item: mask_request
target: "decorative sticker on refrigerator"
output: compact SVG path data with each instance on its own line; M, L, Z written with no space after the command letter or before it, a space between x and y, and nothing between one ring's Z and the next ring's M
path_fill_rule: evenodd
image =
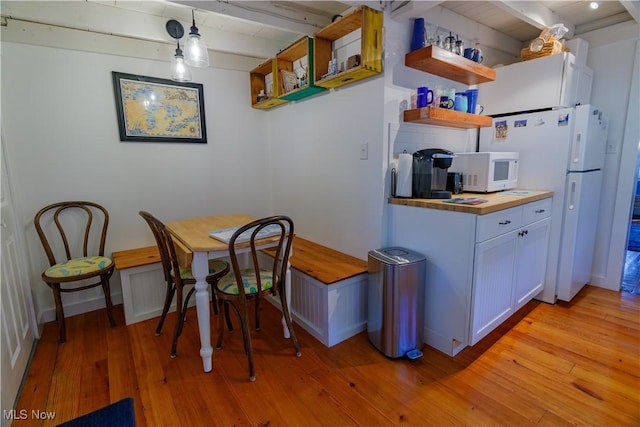
M563 114L560 114L558 118L558 126L568 126L569 118L569 114L567 113Z
M508 127L507 122L508 121L505 120L501 121L497 121L495 122L495 126L494 141L503 141L507 139L508 131Z
M514 125L514 127L518 128L519 127L526 127L527 125L527 120L525 119L521 120L515 120Z

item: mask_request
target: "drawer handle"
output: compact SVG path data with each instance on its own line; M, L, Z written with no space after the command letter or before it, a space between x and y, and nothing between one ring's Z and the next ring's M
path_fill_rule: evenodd
M540 213L544 213L546 211L543 209L539 209L535 211L535 213L540 214Z
M511 223L511 221L510 220L507 220L499 222L499 225L507 225Z

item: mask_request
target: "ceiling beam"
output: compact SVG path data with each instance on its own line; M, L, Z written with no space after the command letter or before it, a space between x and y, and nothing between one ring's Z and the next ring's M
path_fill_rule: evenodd
M142 12L113 7L91 1L46 1L40 2L20 1L2 2L2 14L17 20L110 35L149 41L162 42L175 48L175 42L165 29L167 18L148 14ZM209 50L245 55L260 58L267 58L272 56L288 44L287 43L257 36L205 27L201 25L199 29ZM182 21L184 27L187 32L191 22Z
M541 30L556 24L562 23L568 30L564 37L568 39L572 38L575 32L575 27L565 21L559 16L539 2L527 1L517 1L503 0L493 2L494 5L514 16Z
M380 10L384 10L387 6L391 2L387 0L337 0L341 3L352 7L350 8L355 8L361 6L367 6L373 9Z
M173 0L170 2L199 9L263 24L269 26L290 31L302 35L312 35L320 29L328 25L331 21L331 17L313 13L308 11L300 12L278 6L272 2L260 1L224 1L220 0L212 1L190 0Z
M628 0L620 0L620 3L624 6L628 13L632 16L636 23L640 23L640 2L636 1Z
M578 25L575 28L575 35L577 36L594 30L611 26L628 21L631 22L627 14L622 12L615 15L613 15L594 21Z
M399 1L397 0L391 3L391 17L395 20L400 21L419 16L424 14L429 10L444 2L442 1Z
M404 21L421 16L429 16L425 19L428 23L437 25L439 28L459 34L461 38L469 40L476 40L481 41L482 45L501 51L513 56L519 56L522 48L522 42L516 39L477 22L457 14L439 5L441 1L411 1L402 3L391 14L391 18L397 21Z

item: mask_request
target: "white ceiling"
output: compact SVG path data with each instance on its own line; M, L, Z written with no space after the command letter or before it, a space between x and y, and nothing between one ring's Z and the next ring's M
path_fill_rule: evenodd
M474 20L523 42L533 39L540 33L543 19L536 19L536 15L542 17L546 16L572 29L571 36L578 36L583 33L633 19L623 4L618 1L600 1L598 9L593 9L589 6L592 1L586 1L564 0L566 1L521 1L517 2L465 1L444 1L441 6L467 18Z
M176 19L182 23L187 34L191 23L191 12L195 11L196 24L210 49L259 57L270 57L303 35L310 35L330 22L334 15L348 12L351 8L364 4L378 9L391 7L393 20L407 20L421 16L435 22L440 28L460 33L461 37L478 39L487 45L517 55L523 44L536 37L544 27L560 22L569 28L568 38L622 22L639 20L640 1L618 0L601 1L598 10L591 10L587 0L525 1L437 1L433 0L395 1L372 0L316 1L178 0L174 1L158 0L16 1L2 1L0 3L0 9L4 17L150 40L173 42L163 27L168 19ZM228 33L236 34L238 41L234 44Z

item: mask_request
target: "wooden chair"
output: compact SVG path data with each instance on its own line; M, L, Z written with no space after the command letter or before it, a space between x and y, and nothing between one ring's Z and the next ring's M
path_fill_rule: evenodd
M294 231L293 221L287 216L273 216L254 221L238 229L231 238L229 244L229 250L232 266L232 270L217 282L215 289L220 304L226 303L234 309L240 319L243 335L244 348L248 359L249 375L250 381L255 381L255 373L249 323L248 300L255 299L255 315L256 329L260 329L259 316L259 307L262 296L269 293L279 295L283 313L297 357L301 355L299 345L291 321L284 287ZM269 268L260 268L258 260L258 254L262 229L276 234L269 239L277 239L277 249L270 265L262 265ZM242 248L246 249L250 245L249 268L241 269L238 260ZM219 317L219 333L216 348L221 350L224 332L223 318Z
M177 293L176 316L176 321L170 357L176 358L177 342L182 332L189 301L195 290L195 286L189 290L185 298L183 298L183 287L196 284L189 267L180 267L177 256L172 235L163 223L148 212L140 211L139 213L148 224L156 240L161 257L165 280L167 285L164 306L156 331L156 336L161 333L165 319L175 294ZM220 278L229 272L229 266L226 261L219 259L209 260L209 274L206 279L208 283L214 287ZM227 306L225 310L225 315L231 332L232 328ZM212 291L214 311L218 312L214 293Z
M103 207L95 203L83 201L67 201L49 205L41 209L35 216L34 224L50 265L42 274L43 281L52 289L56 308L56 316L59 326L59 341L63 344L66 340L64 310L60 292L73 292L101 286L105 296L107 313L111 327L116 325L113 315L109 280L114 270L114 263L110 258L104 256L105 243L109 219L108 211ZM96 278L100 280L95 283L63 288L63 285L85 280L89 281ZM63 245L52 246L55 242Z

